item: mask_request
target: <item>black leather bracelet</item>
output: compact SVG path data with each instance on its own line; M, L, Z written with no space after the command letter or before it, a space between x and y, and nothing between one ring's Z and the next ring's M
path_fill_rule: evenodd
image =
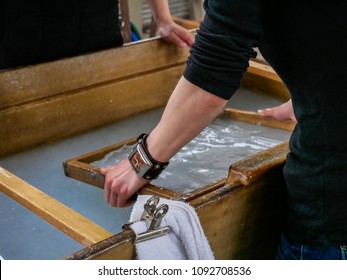
M139 176L148 180L156 179L164 169L168 166L169 162L160 162L154 159L149 152L147 147L146 140L149 134L141 134L138 138L136 145L131 152L128 158L133 169Z

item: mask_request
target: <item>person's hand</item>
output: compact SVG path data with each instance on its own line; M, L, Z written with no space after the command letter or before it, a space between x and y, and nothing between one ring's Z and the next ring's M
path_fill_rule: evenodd
M193 36L188 30L177 24L173 21L169 21L171 22L163 22L157 23L157 26L159 34L164 40L170 43L172 43L181 48L187 47L185 46L191 47L194 41L194 37Z
M142 178L137 175L133 170L130 164L128 159L124 159L118 164L114 166L103 169L100 170L105 176L104 193L105 199L107 203L114 207L126 207L132 205L135 201L130 199L140 188L149 183L149 181Z
M289 119L295 121L296 121L296 117L295 117L292 105L292 103L291 99L286 102L280 105L275 107L258 110L258 114L262 116L271 117L273 117L279 120L285 120Z

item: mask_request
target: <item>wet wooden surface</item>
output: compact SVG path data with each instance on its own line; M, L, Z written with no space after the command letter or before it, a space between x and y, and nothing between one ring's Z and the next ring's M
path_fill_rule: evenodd
M69 260L132 260L136 258L136 252L134 244L134 241L136 237L135 233L131 230L127 230L106 239L81 250L66 256L64 259Z
M281 129L292 132L294 128L296 123L294 121L290 120L284 120L278 121L280 120L270 117L264 117L259 115L255 112L253 111L249 111L241 110L233 108L226 108L225 112L231 119L243 121L251 123L258 125L262 125L271 127Z

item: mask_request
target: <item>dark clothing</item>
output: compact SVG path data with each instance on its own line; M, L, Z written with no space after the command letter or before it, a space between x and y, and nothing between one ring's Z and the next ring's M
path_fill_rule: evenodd
M280 244L279 249L277 253L276 259L279 260L347 260L347 246L339 245L322 246L322 247L315 246L311 246L304 244L298 244L290 242L283 234L280 238Z
M346 90L347 70L346 66L347 56L346 48L347 42L347 1L343 0L321 1L277 0L240 0L218 1L209 0L205 4L206 16L199 31L184 74L187 80L212 93L228 100L239 86L241 77L248 67L248 60L255 55L252 48L258 46L264 56L283 80L291 93L294 110L298 122L290 140L290 151L288 155L284 172L287 184L288 214L285 232L288 238L294 242L314 245L347 244L347 127L345 123L347 116L347 94Z
M43 0L1 0L0 5L0 69L31 64L58 59L122 45L123 43L119 23L118 0L51 0L47 1Z

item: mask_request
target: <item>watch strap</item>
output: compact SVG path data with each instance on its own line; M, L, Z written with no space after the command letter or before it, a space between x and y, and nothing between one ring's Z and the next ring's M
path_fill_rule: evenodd
M143 133L138 137L136 145L132 151L129 156L129 160L131 165L134 170L140 177L150 180L158 178L161 172L168 166L169 162L161 162L154 159L151 155L148 150L146 140L149 135Z

